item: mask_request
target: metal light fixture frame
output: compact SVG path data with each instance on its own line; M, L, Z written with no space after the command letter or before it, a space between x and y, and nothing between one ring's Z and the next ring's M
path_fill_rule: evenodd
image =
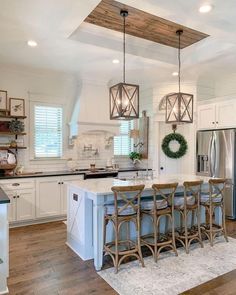
M180 37L183 33L183 30L177 30L176 33L177 34L179 38L178 57L178 63L179 67L178 76L179 92L175 93L171 93L166 95L166 123L176 124L187 123L192 123L193 121L193 95L191 94L181 92L181 77L180 72L181 68L180 53Z
M123 82L117 84L110 87L109 93L110 109L110 120L129 120L139 118L139 87L138 85L126 83L125 70L126 70L125 66L125 51L126 49L125 44L125 40L126 30L125 32L126 24L126 18L128 15L128 11L124 10L120 10L120 14L123 18Z

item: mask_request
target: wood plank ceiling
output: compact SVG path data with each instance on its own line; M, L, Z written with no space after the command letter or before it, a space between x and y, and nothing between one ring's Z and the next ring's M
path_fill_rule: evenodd
M176 34L176 30L183 29L183 34L181 37L181 49L191 45L209 36L209 35L178 24L170 21L137 9L133 7L125 5L119 2L112 0L102 0L99 4L85 20L85 22L117 31L123 32L123 20L120 14L120 10L123 9L128 10L129 15L126 19L126 33L134 36L158 43L176 48L178 48L178 37Z

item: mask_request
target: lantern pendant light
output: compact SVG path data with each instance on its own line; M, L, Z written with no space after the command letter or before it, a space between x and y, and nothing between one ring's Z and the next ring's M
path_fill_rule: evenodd
M126 18L128 15L128 11L124 10L120 10L120 14L123 18L123 82L117 84L110 87L110 120L129 120L139 118L139 87L140 86L126 83L125 76L125 53L126 47L125 49L126 22Z
M180 42L180 38L183 33L183 30L180 30L176 31L176 35L177 34L179 39L178 54L178 65L179 67L178 76L179 92L166 95L166 123L178 124L185 123L192 123L193 121L193 96L194 95L181 92L181 75L180 71L181 69L180 52L181 46Z

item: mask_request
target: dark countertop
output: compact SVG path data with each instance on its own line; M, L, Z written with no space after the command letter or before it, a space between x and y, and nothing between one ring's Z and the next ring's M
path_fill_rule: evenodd
M0 188L0 206L1 204L10 203L10 200L4 191Z
M42 172L38 172L26 174L14 175L0 175L0 180L11 179L31 178L45 177L60 176L78 175L82 175L94 173L87 169L80 169L76 171L64 170L66 171L60 171ZM106 174L106 173L114 171L123 172L141 171L145 171L147 169L141 168L135 168L132 167L128 168L120 168L117 170L110 170L112 171L107 170L99 171L95 173L102 173ZM153 169L148 169L151 170Z

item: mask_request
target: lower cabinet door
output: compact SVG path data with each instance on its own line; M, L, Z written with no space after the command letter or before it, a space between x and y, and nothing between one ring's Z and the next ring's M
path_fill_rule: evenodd
M17 191L16 200L16 215L17 221L20 221L34 219L35 217L35 191L30 189L28 190Z
M36 182L36 217L38 218L43 217L47 217L61 215L61 182L60 177L47 177L49 178L39 179Z
M8 221L11 222L16 221L16 197L17 193L15 192L10 191L6 191L6 193L10 200L10 203L8 205Z

